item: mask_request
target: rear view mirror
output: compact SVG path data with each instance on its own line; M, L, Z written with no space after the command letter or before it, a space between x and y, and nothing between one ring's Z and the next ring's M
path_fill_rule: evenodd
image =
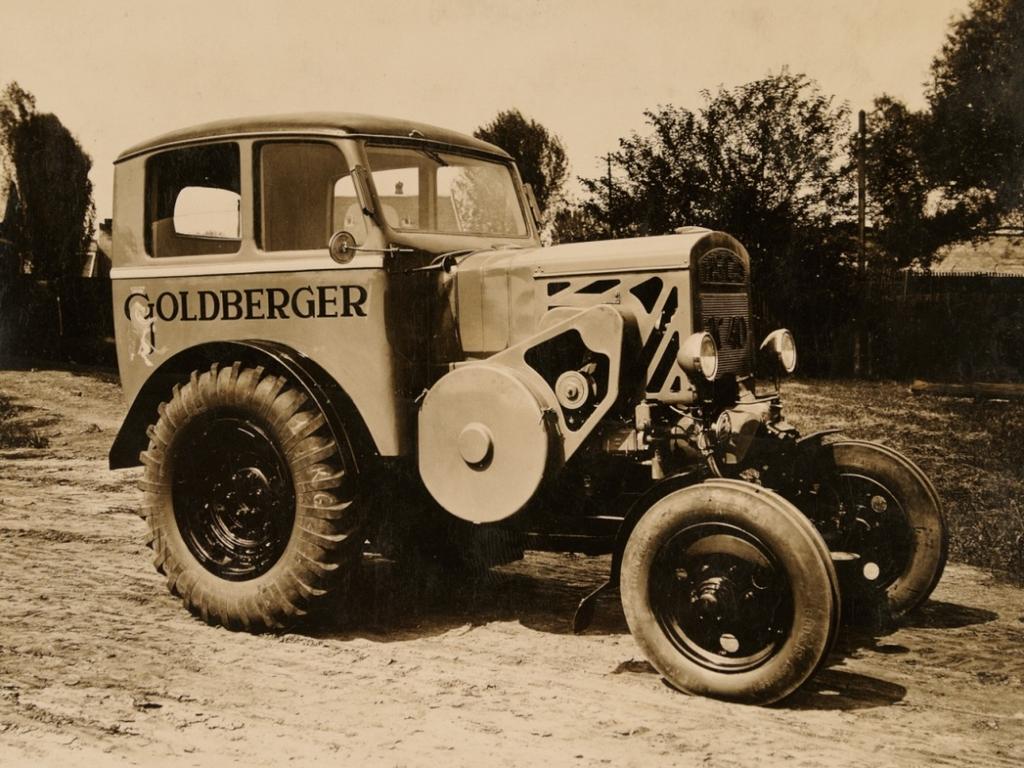
M344 264L350 262L354 257L357 250L355 238L349 231L341 230L334 233L329 240L328 248L332 259L339 263Z

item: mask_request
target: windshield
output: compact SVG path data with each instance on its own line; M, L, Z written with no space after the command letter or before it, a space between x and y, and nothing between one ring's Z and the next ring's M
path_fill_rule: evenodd
M401 147L368 146L366 150L383 217L393 229L409 231L506 237L522 237L528 234L524 215L509 166L502 163L451 153Z

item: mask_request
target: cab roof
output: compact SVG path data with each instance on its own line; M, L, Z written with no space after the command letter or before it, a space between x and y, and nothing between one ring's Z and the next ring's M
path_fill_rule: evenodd
M237 118L206 123L169 132L130 147L119 155L115 163L160 149L217 138L233 138L274 135L303 135L414 138L459 146L509 158L508 154L497 146L465 134L414 121L368 115L339 112L310 112L304 113Z

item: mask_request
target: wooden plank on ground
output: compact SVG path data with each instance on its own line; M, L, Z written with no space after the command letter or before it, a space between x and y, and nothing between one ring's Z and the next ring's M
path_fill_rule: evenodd
M931 394L944 396L982 398L986 399L1024 399L1024 383L1010 383L978 382L958 384L954 383L928 382L921 380L915 380L911 386L911 392L915 394Z

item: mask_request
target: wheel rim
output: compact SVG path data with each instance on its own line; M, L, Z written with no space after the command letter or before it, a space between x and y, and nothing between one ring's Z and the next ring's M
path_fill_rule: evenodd
M239 581L255 578L271 569L284 552L291 535L295 517L295 498L291 472L285 457L265 428L245 415L224 410L199 417L184 430L174 449L172 491L175 518L184 542L192 554L205 569L224 579Z
M793 622L792 592L788 578L766 545L747 531L727 524L703 523L680 530L661 546L652 563L650 600L653 611L664 633L681 653L705 668L718 672L739 672L760 666L776 653L790 633Z
M854 553L858 556L857 571L861 588L870 591L884 591L899 578L910 559L913 547L907 515L896 497L886 486L874 479L855 473L840 473L821 486L818 495L819 509L815 519L820 522L819 528L831 550Z

